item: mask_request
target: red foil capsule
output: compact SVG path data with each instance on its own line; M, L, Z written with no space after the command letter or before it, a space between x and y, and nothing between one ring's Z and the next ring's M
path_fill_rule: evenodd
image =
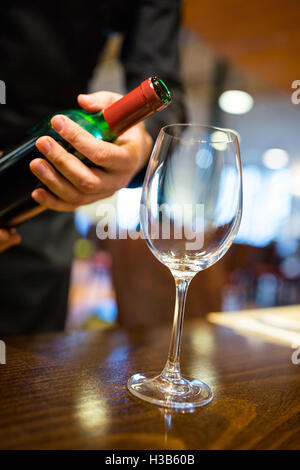
M171 98L167 101L160 98L156 92L151 77L141 83L141 85L134 89L119 100L108 107L103 112L104 118L112 131L117 135L119 135L140 121L145 119L155 112L159 111L168 105L171 100ZM160 80L157 77L156 80Z

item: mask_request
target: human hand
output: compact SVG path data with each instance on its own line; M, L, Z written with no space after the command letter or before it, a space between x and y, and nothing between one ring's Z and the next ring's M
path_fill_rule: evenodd
M12 246L19 244L21 240L21 238L15 229L5 230L7 229L0 229L0 253L4 251Z
M146 163L152 148L152 139L146 130L143 123L139 123L125 132L113 143L102 141L97 139L66 116L57 115L52 118L51 122L55 130L78 151L101 168L90 168L73 155L68 152L52 138L48 136L40 137L36 143L38 149L47 159L38 158L31 161L30 166L31 171L39 178L41 182L49 188L53 194L42 188L35 189L31 195L35 201L46 208L58 211L72 211L79 206L91 203L110 196L116 191L128 185L132 178ZM106 107L119 99L121 95L110 92L102 91L96 93L78 96L78 101L81 107L90 112L94 113Z

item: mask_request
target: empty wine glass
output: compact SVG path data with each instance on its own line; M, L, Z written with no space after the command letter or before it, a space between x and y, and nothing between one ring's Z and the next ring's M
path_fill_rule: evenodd
M160 406L179 408L191 408L209 403L214 396L210 387L201 380L181 377L179 355L185 303L188 286L194 276L199 272L217 262L227 251L231 245L240 225L242 209L242 186L241 165L238 138L235 132L231 130L192 124L175 124L163 127L156 141L148 167L143 187L140 212L142 233L150 249L157 259L169 268L175 280L176 288L176 298L173 327L167 361L162 373L149 377L144 373L137 373L129 379L127 385L130 392L137 397Z

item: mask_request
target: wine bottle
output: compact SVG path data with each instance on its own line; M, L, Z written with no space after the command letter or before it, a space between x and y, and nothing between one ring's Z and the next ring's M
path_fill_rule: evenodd
M92 114L80 109L68 110L53 114L30 130L25 140L15 147L4 152L0 160L0 227L14 227L45 210L31 198L32 191L38 187L43 187L42 183L34 176L29 167L30 162L37 157L45 158L38 150L35 144L37 139L44 135L49 135L57 141L69 152L73 154L90 167L97 167L91 161L78 152L56 132L51 124L51 118L56 114L64 114L98 139L112 142L127 129L167 106L171 100L170 92L162 80L154 76L145 80L136 88L111 105L100 112Z

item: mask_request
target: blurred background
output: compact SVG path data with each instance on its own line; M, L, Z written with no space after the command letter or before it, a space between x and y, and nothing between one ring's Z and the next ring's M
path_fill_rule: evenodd
M203 316L210 312L225 312L283 305L300 304L300 104L291 101L297 90L292 88L292 83L300 77L300 0L275 1L267 0L244 2L237 0L220 1L186 0L183 4L183 14L180 44L183 80L189 121L235 129L239 135L243 168L244 210L240 229L234 244L224 258L211 268L198 274L192 282L187 302L186 317L193 318ZM98 240L96 236L96 208L105 201L78 209L76 215L77 240L74 248L75 256L72 273L67 329L90 328L108 328L117 325L149 325L172 321L175 296L173 280L167 268L160 264L150 252L142 239ZM90 82L90 91L103 89L124 93L122 68L117 58L122 41L121 35L112 35ZM141 188L121 190L108 201L116 206L120 229L135 229L138 225Z

